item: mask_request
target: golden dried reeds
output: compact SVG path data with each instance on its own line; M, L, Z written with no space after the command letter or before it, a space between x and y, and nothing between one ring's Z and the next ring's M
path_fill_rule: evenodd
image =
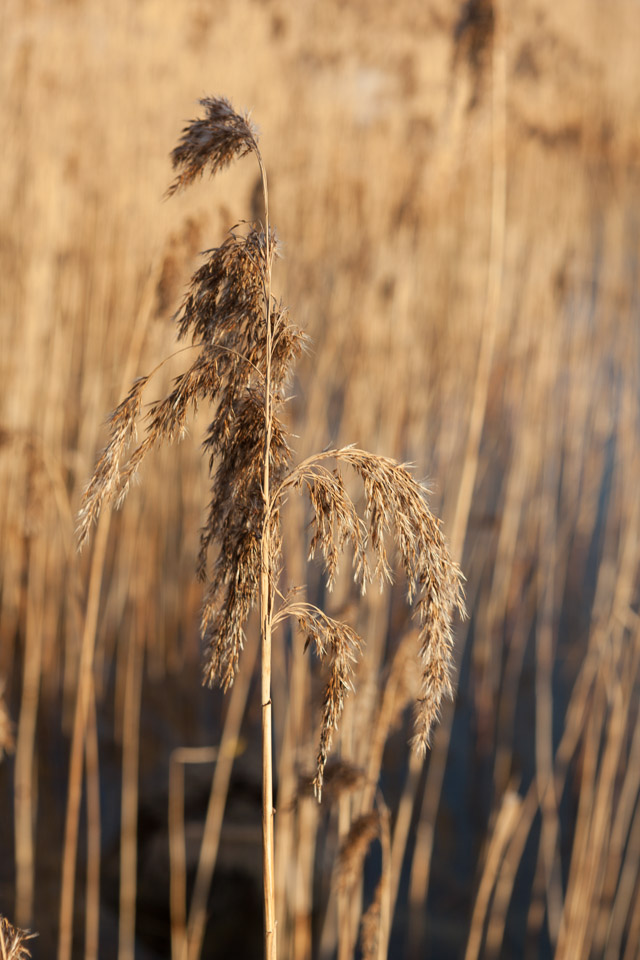
M389 722L404 726L420 677L399 591L370 592L357 607L347 559L322 607L334 621L347 620L367 643L353 668L358 697L346 697L331 757L366 772L361 790L334 791L326 766L321 807L302 796L293 808L299 776L316 754L324 692L297 626L280 628L274 642L274 743L278 760L278 951L296 960L337 947L330 859L335 821L342 841L355 817L370 809L381 770L393 812L392 889L413 860L411 890L399 885L403 922L409 905L415 955L462 952L471 926L468 950L492 958L561 933L563 950L633 958L638 944L640 837L637 716L638 568L631 547L636 526L638 417L620 416L622 403L637 410L638 17L632 0L603 5L523 3L515 19L495 1L452 5L370 4L361 19L355 4L336 20L332 5L223 4L214 24L201 3L152 5L128 3L105 13L95 1L56 7L7 0L2 32L5 145L0 161L3 176L0 309L1 663L16 740L16 760L0 765L6 810L16 807L0 856L7 868L15 849L16 921L55 938L57 923L48 906L60 890L61 822L59 806L40 802L56 769L76 700L82 735L73 741L68 807L81 826L85 749L89 829L64 846L66 902L76 899L69 878L88 869L86 957L94 956L110 925L109 911L97 921L101 782L114 774L107 761L113 695L116 743L123 739L123 899L132 920L132 850L145 854L131 811L148 789L144 762L135 770L137 697L161 684L169 706L200 653L193 626L202 599L193 575L196 530L208 481L196 444L160 449L133 508L113 517L79 560L72 548L73 510L95 457L96 425L140 370L150 369L168 341L162 317L178 308L179 288L199 241L186 242L173 267L172 208L157 202L166 184L163 142L211 65L286 145L271 168L280 229L291 245L277 272L290 303L319 348L302 357L286 419L298 435L296 456L361 437L364 446L423 464L438 482L431 499L468 577L473 626L457 638L463 710L444 709L425 773L414 753L407 764ZM307 500L292 496L283 515L285 583L308 583L308 600L324 595L315 566L307 568ZM243 166L227 171L214 202L200 203L202 185L185 192L176 236L193 217L213 232L235 223L226 196L256 194ZM223 739L238 721L251 650L245 646ZM216 768L214 840L202 844L210 858L225 800L223 767ZM387 662L406 643L409 682L398 687ZM463 858L440 856L469 831L474 842ZM472 769L471 810L457 803ZM505 815L514 790L522 804L514 822ZM190 742L193 731L182 713L174 728ZM455 903L453 925L433 904ZM356 885L349 939L360 916ZM359 510L359 496L345 469L342 476ZM96 16L101 26L101 56L95 58ZM610 617L601 602L616 595Z

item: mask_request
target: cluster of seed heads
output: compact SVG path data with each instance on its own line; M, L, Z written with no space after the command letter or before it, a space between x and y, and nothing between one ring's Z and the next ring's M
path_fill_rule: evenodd
M168 191L171 195L208 171L214 174L237 158L253 152L259 164L265 193L266 221L234 229L219 247L207 251L176 316L179 338L190 338L197 356L164 399L151 405L144 416L145 438L130 452L142 414L142 394L150 378L139 378L110 418L110 438L86 491L79 519L79 541L82 545L105 502L121 503L147 451L159 443L183 437L189 414L204 402L213 412L204 443L211 479L211 496L201 537L198 574L206 584L201 627L206 650L205 680L228 690L238 670L248 616L258 602L262 567L267 566L270 595L267 608L272 626L289 617L296 619L309 645L328 667L314 787L320 799L325 765L364 642L350 625L331 618L311 603L298 600L296 590L282 591L281 505L292 490L308 494L312 510L310 557L321 557L329 589L334 584L345 549L352 558L354 579L363 593L373 580L391 582L394 561L386 551L392 543L407 581L408 601L416 606L422 691L416 709L414 747L424 753L444 695L451 694L452 618L455 608L465 614L460 568L450 558L438 521L429 510L426 490L404 465L350 446L323 452L296 465L282 411L295 362L307 345L307 337L271 293L271 273L276 250L275 237L268 224L266 181L256 128L224 99L202 99L204 117L189 123L171 157L177 174ZM343 479L343 470L353 471L364 487L364 508L360 513ZM265 490L265 459L270 483Z

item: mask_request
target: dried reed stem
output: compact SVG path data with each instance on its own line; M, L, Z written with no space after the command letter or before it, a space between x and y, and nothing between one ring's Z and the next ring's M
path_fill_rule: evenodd
M85 960L98 960L100 915L100 873L101 851L101 815L97 718L95 691L95 686L92 682L88 705L87 724L85 734L85 753L87 800L87 858L85 920Z
M58 943L58 960L71 960L76 860L82 787L82 760L87 722L92 699L95 695L93 676L96 637L103 575L110 525L110 515L99 516L104 494L94 482L93 489L98 491L98 508L89 510L89 518L82 509L78 518L79 524L78 545L82 547L92 523L98 523L91 560L81 643L81 650L73 726L64 833ZM152 294L158 280L157 269L152 271L145 292L145 297L137 316L124 370L123 390L139 360L153 306ZM92 817L88 824L90 849L94 849L95 825ZM89 495L90 485L84 499L85 505L94 503ZM108 495L112 482L110 478L105 489ZM94 940L92 935L88 940L88 945ZM95 867L89 873L95 875Z
M505 245L507 188L506 35L506 26L500 2L492 2L493 16L491 105L492 141L492 194L489 261L482 324L482 333L464 458L451 530L451 548L454 557L462 559L472 499L478 469L481 434L486 412L488 393L501 303ZM420 856L413 859L410 886L411 918L408 950L415 952L422 939L424 909L429 883L434 833L434 822L441 794L446 760L452 727L452 718L447 718L438 749L437 764L431 760L425 791L432 795L423 805L416 838L416 849L420 850ZM461 640L461 657L466 641L464 636Z
M93 552L81 649L77 697L74 715L64 836L59 927L58 960L71 960L73 933L73 916L76 862L82 783L84 740L90 701L93 694L92 672L103 566L108 538L109 518L106 514L98 525Z
M35 744L43 649L42 608L43 569L34 549L29 558L29 578L31 587L27 612L25 655L21 702L17 729L15 771L15 850L16 872L16 914L18 923L25 926L32 922L34 887L35 854L33 828L35 821L34 806L37 789L34 785L34 776L36 772L35 755Z
M507 846L516 827L522 804L521 798L513 791L505 793L488 848L480 885L475 903L471 921L471 928L465 954L465 960L476 960L480 955L484 927L491 896Z
M204 937L209 894L218 851L225 807L233 763L236 753L239 736L257 656L258 648L255 637L250 636L244 654L245 668L232 687L222 732L216 764L213 776L191 904L189 910L187 942L188 946L188 960L199 960ZM179 956L185 960L183 952Z
M5 683L4 679L0 678L0 763L6 754L12 753L15 748L15 744L13 730L13 725L11 721L4 694L5 690Z
M172 960L177 960L186 955L187 945L186 929L187 887L187 876L184 825L184 767L188 764L216 763L218 756L218 748L186 748L182 747L173 751L170 757L169 770L168 822L169 840L170 888L171 946Z
M140 736L140 717L144 655L142 638L134 627L128 643L123 718L123 741L121 797L120 876L118 947L118 960L133 960L135 952L135 935L137 880L138 775L139 771Z
M264 444L262 489L264 506L264 516L261 539L260 590L261 639L262 645L261 674L263 787L262 792L263 850L263 880L265 923L265 960L276 960L277 954L275 889L275 861L273 787L273 749L271 683L272 649L273 583L271 528L269 511L271 504L270 469L272 430L272 364L273 334L271 318L272 282L271 270L272 265L267 176L260 153L257 151L263 192L265 215L266 271L264 288L266 335L266 351L264 405L264 414L266 429Z

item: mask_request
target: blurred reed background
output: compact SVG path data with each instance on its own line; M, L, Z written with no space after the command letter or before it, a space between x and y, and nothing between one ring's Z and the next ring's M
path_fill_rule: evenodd
M254 683L238 681L226 699L200 687L199 587L194 572L208 479L199 451L204 416L182 444L153 455L124 512L103 518L88 551L75 554L74 515L106 433L101 425L130 382L175 349L172 316L202 251L242 216L260 215L253 166L247 163L165 204L170 152L199 95L223 95L254 112L269 173L272 215L285 250L274 283L315 344L299 368L291 417L300 457L327 444L353 442L413 463L433 488L432 505L466 574L470 621L457 627L458 699L447 706L425 765L410 758L413 635L399 587L351 611L368 645L358 676L358 709L346 709L322 808L304 788L313 770L322 681L294 635L280 635L274 656L280 957L350 958L380 870L385 874L391 958L640 958L639 512L640 17L634 0L369 2L4 0L0 14L2 89L0 351L0 737L5 754L0 765L0 913L41 933L29 946L35 958L104 957L255 957L261 949L259 704ZM289 579L322 591L318 568L306 568L305 511L293 501L286 518ZM353 822L373 809L377 788L384 798L376 825L346 857L338 852ZM351 585L347 576L327 603L349 616ZM159 375L158 394L182 366L178 357Z

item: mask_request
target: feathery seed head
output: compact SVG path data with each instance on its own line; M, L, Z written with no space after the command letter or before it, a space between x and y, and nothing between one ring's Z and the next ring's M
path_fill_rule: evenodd
M191 121L184 129L179 144L171 153L173 169L179 172L166 193L171 196L203 174L208 167L212 176L235 160L252 151L258 153L258 131L247 116L236 113L227 98L204 98L199 101L205 112L204 118Z

